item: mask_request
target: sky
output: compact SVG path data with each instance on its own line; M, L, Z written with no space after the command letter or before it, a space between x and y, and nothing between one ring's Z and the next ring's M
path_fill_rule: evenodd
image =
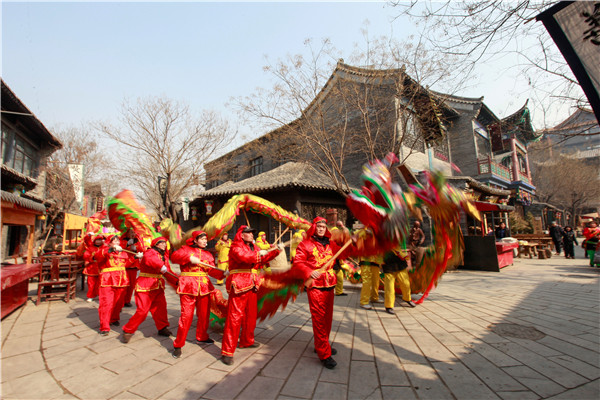
M263 70L266 55L272 61L303 51L305 38L327 38L345 54L350 54L355 43L363 42L361 30L367 20L370 36L388 35L399 39L417 32L415 27L405 19L394 19L400 12L385 2L266 2L110 3L104 2L92 3L74 2L52 3L11 2L2 1L2 79L47 127L80 125L93 121L115 122L123 100L152 96L163 96L189 104L193 110L214 109L227 116L234 113L224 105L231 98L251 94L256 87L272 87L272 82ZM487 66L467 92L454 94L470 97L485 97L485 102L500 118L508 115L523 105L527 97L513 91L520 85L514 78L498 76L498 66Z

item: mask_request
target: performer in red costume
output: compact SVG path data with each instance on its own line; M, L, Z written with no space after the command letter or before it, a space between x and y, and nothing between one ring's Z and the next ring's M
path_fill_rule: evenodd
M87 282L88 286L87 297L87 302L92 302L94 298L98 297L99 293L99 271L98 260L95 256L101 249L104 245L105 236L99 235L94 236L92 240L88 239L92 236L87 234L85 240L86 249L83 257L85 266L83 274L87 275Z
M319 270L337 253L340 248L338 244L330 240L331 234L328 229L325 218L318 217L313 220L311 228L306 232L306 237L298 246L292 269L295 275L307 281L310 277L313 281L307 291L312 320L315 350L323 365L329 369L333 369L338 363L331 357L338 352L330 346L329 339L332 324L334 297L334 291L337 281L335 272L330 268L323 272ZM338 256L339 259L347 258L355 248L351 247Z
M138 254L132 254L128 253L128 260L126 264L126 270L129 281L129 285L126 290L124 304L125 307L131 307L131 301L134 290L136 286L137 275L140 269L140 260L143 256L145 249L143 243L136 234L133 229L128 229L121 237L120 242L120 246L125 249Z
M158 330L158 335L168 337L173 333L168 329L169 325L167 311L167 304L165 296L165 283L162 274L168 272L172 273L169 267L169 256L166 239L162 237L158 237L153 240L150 248L144 254L140 264L140 274L137 280L135 295L136 311L127 324L123 328L123 342L128 343L140 324L146 319L148 312L152 312L152 317Z
M176 339L173 343L174 349L172 353L174 358L179 358L182 353L181 349L185 344L187 335L193 320L195 307L198 318L196 333L197 343L215 343L208 335L208 331L210 312L210 295L215 289L210 280L208 275L218 279L224 279L225 273L214 266L214 256L206 250L207 242L207 234L202 231L194 231L191 238L186 239L186 244L172 254L171 261L180 265L181 271L177 291L180 296L181 312Z
M99 306L100 334L104 336L108 335L110 329L109 325L119 326L120 313L123 307L126 288L129 283L125 269L128 258L127 254L123 252L117 234L109 237L107 242L109 246L103 246L98 255L100 273Z
M259 267L275 258L284 247L278 249L274 247L270 250L260 250L254 243L254 234L256 230L242 224L238 230L232 243L229 255L229 268L230 274L225 284L229 294L226 320L224 330L222 346L222 362L228 365L233 364L233 356L238 343L241 328L240 347L258 347L254 340L254 333L257 317L257 293L262 279L259 274Z

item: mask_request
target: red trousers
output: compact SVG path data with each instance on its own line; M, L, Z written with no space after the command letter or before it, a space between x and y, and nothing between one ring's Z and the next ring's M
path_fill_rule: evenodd
M98 276L87 275L87 286L88 284L87 298L94 298L98 297L99 293L99 291L100 277Z
M196 309L197 319L196 340L200 341L209 339L207 330L208 330L210 314L210 294L202 296L197 296L186 294L180 294L181 313L178 326L177 336L173 343L174 348L180 348L184 346L190 328L194 317L194 309Z
M157 329L160 330L169 326L167 311L167 304L163 288L146 292L142 292L136 291L135 295L136 311L134 314L123 328L123 331L127 333L134 333L142 322L146 319L148 312L151 312L154 321Z
M257 321L257 292L252 290L239 294L235 294L232 290L229 294L227 313L222 343L222 355L233 356L238 343L238 337L240 337L240 347L247 347L254 344L254 333ZM240 336L240 328L242 332Z
M99 289L99 309L100 331L110 331L109 323L119 321L120 317L120 313L123 307L126 287L101 287Z
M129 285L126 289L125 297L124 299L124 303L131 303L132 296L134 292L136 285L138 269L136 268L126 268L126 273L129 281Z
M321 290L313 288L307 290L310 311L311 313L315 348L319 359L324 360L331 356L331 348L329 340L332 325L334 298L334 290Z

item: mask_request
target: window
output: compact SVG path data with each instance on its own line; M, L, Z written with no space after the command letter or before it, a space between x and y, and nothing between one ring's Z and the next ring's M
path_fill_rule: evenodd
M239 169L237 165L228 170L228 178L229 180L234 182L238 181L239 177Z
M404 126L399 131L401 136L400 139L403 146L407 147L420 152L424 152L425 148L425 142L418 126L417 119L415 113L407 109L403 110L403 118ZM404 133L402 136L402 132Z
M250 176L255 176L261 174L263 171L263 157L261 156L250 161L250 167L251 171L250 172Z
M37 155L36 149L21 137L13 129L2 123L2 163L22 174L32 177L36 177L37 173L36 169L37 165L36 161Z

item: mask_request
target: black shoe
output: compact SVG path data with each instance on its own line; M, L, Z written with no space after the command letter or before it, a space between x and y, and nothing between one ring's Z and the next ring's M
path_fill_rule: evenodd
M124 307L132 307L132 304L130 303L126 303L125 302Z
M339 293L341 294L336 294L336 296L346 296L349 294L345 293Z
M109 332L110 331L100 331L99 334L103 336L108 336Z
M223 355L221 359L222 362L227 365L232 365L233 363L233 357L231 356L227 356Z
M196 340L197 344L210 344L214 343L214 340L210 338L209 338L205 340Z
M115 322L110 322L110 324L108 325L115 326L120 326L120 321L113 321Z
M133 335L133 333L128 333L124 332L123 334L122 341L124 343L129 343L130 340Z
M336 349L332 347L331 350L331 355L335 355L337 354L337 350ZM315 354L317 352L315 348L314 351Z
M172 332L167 328L169 327L164 327L158 331L158 335L168 337L172 335Z
M406 302L409 306L414 308L414 307L418 306L412 301L406 301Z
M331 357L326 358L328 359L321 360L321 363L328 369L334 369L337 364L337 362Z
M389 314L395 314L395 312L393 308L386 308L386 312Z
M182 352L181 348L174 348L174 350L172 352L172 357L177 359L181 357L182 353Z

